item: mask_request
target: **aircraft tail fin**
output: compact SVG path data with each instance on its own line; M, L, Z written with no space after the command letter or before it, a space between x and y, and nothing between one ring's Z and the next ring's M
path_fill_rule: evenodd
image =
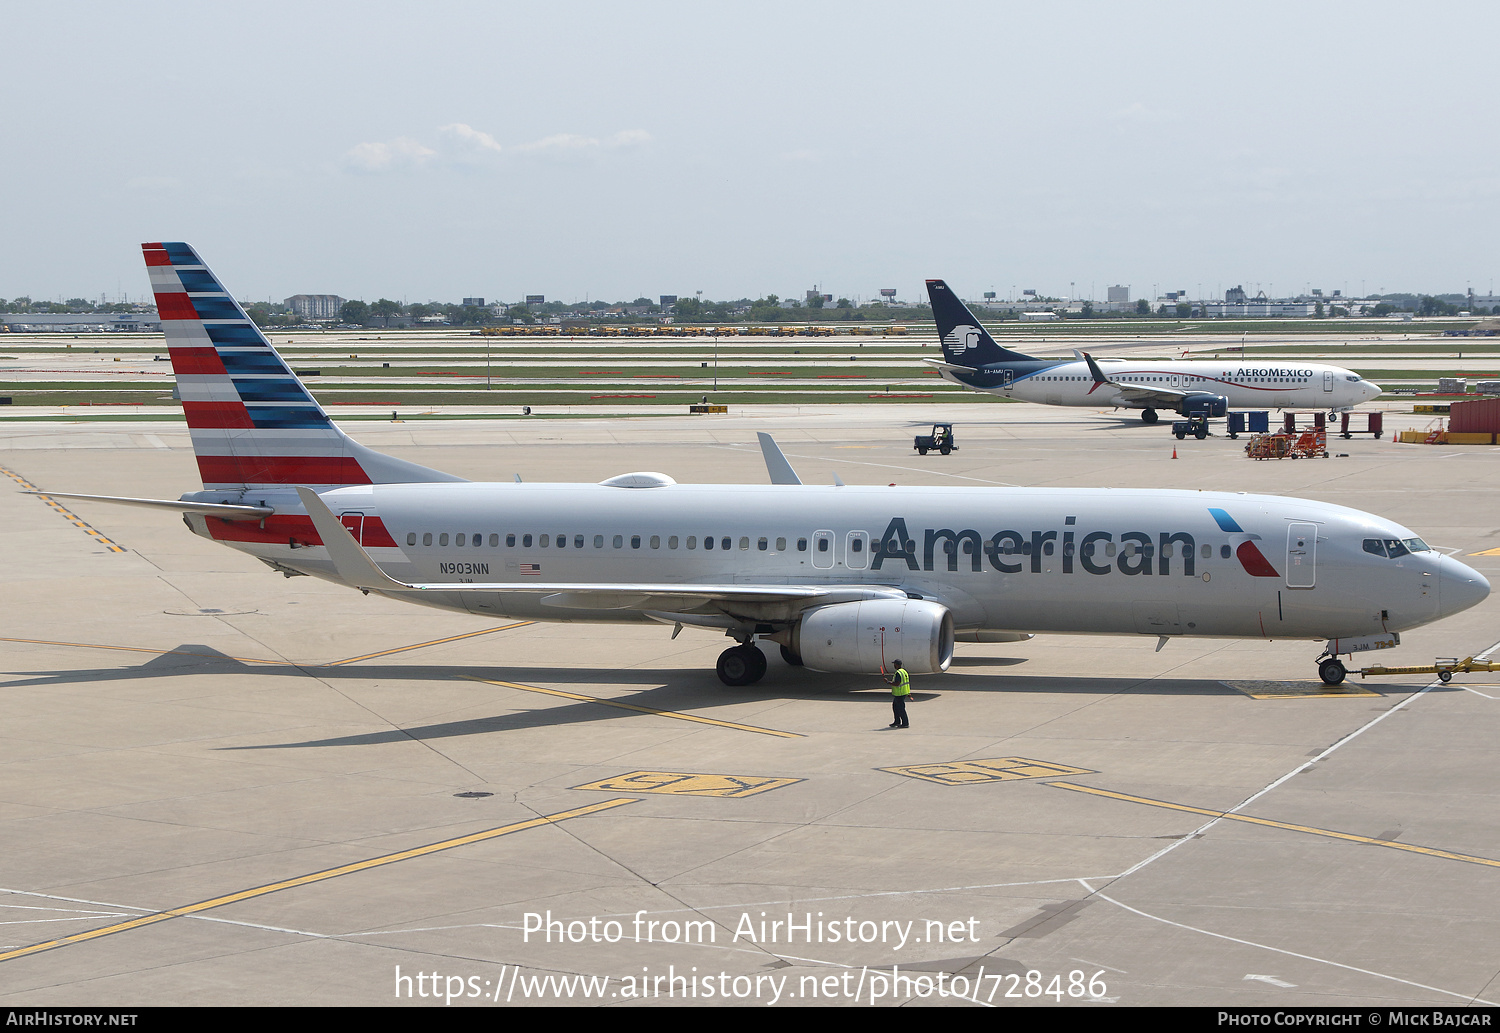
M1033 357L1001 347L943 280L930 278L926 283L939 337L945 358L952 364L975 368L1010 361L1028 361Z
M142 245L204 488L228 490L301 484L328 487L360 484L463 480L362 447L338 429L267 339L192 248L180 241Z

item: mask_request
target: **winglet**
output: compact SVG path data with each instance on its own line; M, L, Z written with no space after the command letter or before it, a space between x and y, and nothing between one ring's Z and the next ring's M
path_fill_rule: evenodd
M1110 382L1097 363L1088 353L1081 353L1083 358L1086 362L1096 384L1105 384Z
M305 486L297 486L296 490L326 549L340 579L352 587L368 590L391 591L418 591L416 587L391 578L379 569L341 521L335 516L314 490Z
M758 431L757 434L770 480L772 484L784 484L799 485L803 483L798 476L770 434Z

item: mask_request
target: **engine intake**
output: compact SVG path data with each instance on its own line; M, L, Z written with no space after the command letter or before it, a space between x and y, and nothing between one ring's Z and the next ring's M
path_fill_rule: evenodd
M955 636L951 612L945 607L928 600L877 599L828 605L806 613L793 632L792 650L800 655L807 668L828 673L878 673L899 659L911 675L945 672L952 659Z

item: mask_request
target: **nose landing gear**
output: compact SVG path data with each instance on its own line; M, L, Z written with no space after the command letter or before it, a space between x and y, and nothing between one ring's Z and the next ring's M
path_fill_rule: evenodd
M1347 670L1342 662L1337 657L1329 657L1320 662L1318 668L1319 677L1325 685L1331 686L1341 684L1347 676Z

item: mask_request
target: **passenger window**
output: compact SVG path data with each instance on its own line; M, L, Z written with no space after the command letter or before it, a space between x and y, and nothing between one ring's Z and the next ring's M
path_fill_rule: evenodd
M498 547L499 541L499 535L496 533L491 533L489 537L489 544L492 549Z
M463 546L466 542L466 537L462 532L455 535L454 545L459 546Z
M697 545L697 540L696 536L688 536L686 540L686 548L690 550L695 550Z
M655 535L651 536L649 544L652 549L660 549L660 537Z
M762 537L758 539L757 546L758 550L763 552L768 550L769 545L768 543L768 539Z
M731 541L730 537L726 536L720 540L720 548L724 550L729 550L731 547ZM747 548L748 544L742 546L742 548Z
M825 538L819 538L817 544L817 551L821 553L828 551L830 542Z
M596 549L604 547L604 535L594 535L594 546Z
M531 548L533 541L533 536L530 534L525 534L522 538L522 546L526 548Z
M797 552L807 552L808 541L806 538L799 538L797 545Z
M776 539L776 550L779 552L786 550L786 540L783 536Z
M1105 555L1108 557L1112 557L1116 555L1117 548L1115 543L1111 542L1107 542L1105 546Z
M568 543L568 539L566 534L558 534L556 537L557 548L566 548Z
M439 546L447 546L449 537L448 533L441 533L439 536Z
M677 536L669 536L668 541L668 549L674 550L678 548L679 541Z
M633 535L631 538L631 549L639 549L641 546L641 535Z
M432 534L428 532L423 534L422 539L422 544L425 546L432 546Z
M406 544L409 546L415 546L417 539L416 532L410 532L407 536Z
M573 548L580 549L584 548L584 536L580 534L574 535L574 541Z
M739 549L743 551L749 549L749 540L748 536L741 536L739 543Z
M857 537L850 539L849 546L853 553L863 553L863 540ZM971 552L972 548L966 548L965 552ZM966 539L966 546L972 545Z
M618 549L623 547L623 536L618 534L613 536L613 541L612 543L614 548Z
M713 550L715 541L712 536L705 536L703 542L703 546L705 550Z
M539 540L539 547L545 548L549 546L550 535L542 534Z
M1212 555L1212 546L1206 543L1201 546L1201 558L1206 559L1210 559Z
M1221 558L1226 559L1230 558L1232 554L1232 550L1230 545L1226 544L1221 546L1220 551Z
M483 543L483 537L481 533L473 533L471 536L471 545L474 547L480 547Z
M1161 548L1161 555L1166 558L1172 557L1173 553L1173 547L1171 543L1166 543Z

